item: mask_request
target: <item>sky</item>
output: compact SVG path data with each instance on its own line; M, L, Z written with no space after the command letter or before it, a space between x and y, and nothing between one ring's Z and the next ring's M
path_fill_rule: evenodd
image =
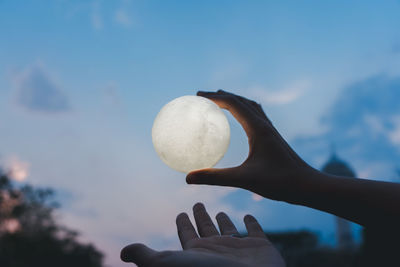
M57 215L62 223L80 232L82 241L94 243L106 253L106 262L111 266L126 266L119 259L119 250L128 243L143 242L157 249L178 249L179 245L175 227L175 216L182 211L190 212L192 205L198 201L204 202L213 217L220 210L226 211L243 231L242 216L252 213L268 231L280 231L306 229L316 232L327 245L334 242L334 221L331 215L306 208L268 200L239 189L186 185L185 176L164 165L153 149L151 134L152 123L161 107L176 97L195 94L197 90L227 90L253 99L261 104L275 126L299 154L313 167L320 168L329 158L333 145L338 156L350 163L359 177L400 182L400 12L400 1L194 1L64 0L44 1L0 0L0 161L2 166L13 171L15 182L27 182L37 186L50 186L56 190L62 207ZM216 167L226 167L240 164L248 154L246 135L230 113L226 112L231 127L231 141L228 151Z

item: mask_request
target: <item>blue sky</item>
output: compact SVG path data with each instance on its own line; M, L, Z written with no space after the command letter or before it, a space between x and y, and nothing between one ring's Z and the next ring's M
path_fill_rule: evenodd
M331 216L304 208L266 200L256 201L250 193L229 189L185 185L184 175L171 170L157 157L151 142L151 125L160 108L174 98L201 90L225 89L248 97L260 102L279 131L310 164L319 169L328 158L330 144L335 143L339 156L350 162L361 177L398 181L395 170L400 163L400 111L397 104L400 96L400 1L392 1L211 1L67 1L22 1L0 0L0 160L4 166L18 170L16 177L36 185L51 186L59 191L63 206L59 215L61 221L81 231L83 240L92 241L107 253L107 262L113 266L123 266L118 257L119 248L130 242L146 242L158 248L178 248L174 223L175 215L181 211L189 211L196 201L204 201L214 215L218 210L226 210L240 223L240 216L252 212L268 230L307 229L317 231L326 242L332 242L334 224ZM247 155L247 139L239 125L228 115L232 130L231 144L226 155L217 166L231 166L240 163Z

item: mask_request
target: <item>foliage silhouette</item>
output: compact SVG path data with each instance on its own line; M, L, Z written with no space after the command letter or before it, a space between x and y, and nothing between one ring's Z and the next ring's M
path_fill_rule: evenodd
M78 233L58 224L54 217L54 210L59 207L58 203L54 201L55 193L52 189L35 188L29 185L17 186L9 179L8 175L0 170L0 266L16 267L35 266L47 267L48 266L57 266L61 267L72 266L98 267L103 266L103 255L96 247L91 244L82 244L77 239Z

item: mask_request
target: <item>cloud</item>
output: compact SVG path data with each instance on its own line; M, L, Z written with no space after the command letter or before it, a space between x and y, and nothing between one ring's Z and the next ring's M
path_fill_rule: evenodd
M132 26L133 22L132 18L128 12L131 2L126 0L124 2L123 0L121 7L118 8L115 12L114 18L117 23L123 26L128 27Z
M283 202L271 200L257 196L251 192L244 190L237 190L225 196L222 200L223 201L233 206L237 213L241 211L245 214L251 214L255 216L266 231L280 231L289 229L293 230L300 229L311 229L320 233L320 237L322 238L324 243L332 243L332 238L328 238L334 231L334 220L332 215L320 211L297 205L293 205ZM233 222L237 225L240 231L245 231L242 223L242 219L233 218Z
M4 159L2 164L3 164L6 171L11 179L15 180L20 182L25 181L29 174L30 164L30 163L21 160L17 157L15 156L11 156Z
M281 90L275 91L268 90L263 88L257 87L250 89L250 93L254 98L259 100L261 103L269 105L282 105L291 103L295 101L302 96L305 92L309 85L308 83L304 82L298 82L287 88Z
M131 1L126 0L122 1L119 7L108 12L104 9L102 1L98 0L94 0L89 7L89 16L92 27L96 30L102 30L107 22L111 19L117 24L126 27L131 27L134 22L131 15L130 16L129 10L131 5ZM101 11L104 10L104 12Z
M103 29L103 19L100 10L100 5L99 1L94 1L92 4L91 12L90 17L91 23L94 29L99 30Z
M311 164L318 165L329 156L329 146L334 142L338 153L348 160L353 167L366 178L377 178L387 180L393 179L396 167L400 165L400 107L398 103L400 99L400 77L390 77L383 75L376 75L349 85L342 90L342 92L322 119L322 123L327 126L328 131L322 134L297 138L294 142L295 147Z
M244 212L237 214L232 206L226 203L221 203L220 199L233 190L228 188L201 186L190 186L186 184L184 175L168 168L157 156L151 143L134 137L131 131L120 131L123 126L119 125L119 132L104 130L104 124L102 119L102 124L91 125L91 132L82 132L74 142L74 146L65 143L50 159L40 160L41 149L37 150L39 156L35 165L35 176L41 184L46 184L56 189L57 196L60 188L73 193L72 197L67 195L61 199L62 206L61 213L63 223L80 232L84 241L92 241L100 248L107 253L107 265L112 266L123 266L118 256L121 248L129 243L136 242L144 242L157 249L165 249L164 245L177 249L179 248L179 240L176 234L175 218L178 213L185 211L191 215L192 204L203 200L213 218L219 210L225 211L234 218L243 218ZM110 139L111 133L114 137L115 142Z
M394 117L392 121L393 121L393 128L391 131L390 129L388 134L391 141L394 145L399 146L400 146L400 115L398 115Z
M119 8L121 9L116 10L115 15L115 21L121 25L128 27L132 25L132 20L130 16L128 14L125 9Z
M115 82L111 81L103 88L103 92L105 99L107 103L113 106L118 106L120 103L121 105L121 98L119 94L118 86Z
M108 187L118 194L112 193L97 184L94 192L85 192L83 198L75 202L72 208L63 213L63 221L68 225L85 233L83 237L94 242L108 254L107 263L112 266L123 266L118 257L120 249L127 244L134 242L143 242L155 249L179 249L179 242L177 237L175 221L176 215L183 211L187 212L192 219L191 206L198 201L204 201L212 217L222 210L226 212L235 219L244 216L243 212L238 213L228 205L220 203L219 199L229 191L221 188L187 186L183 183L176 183L176 179L159 175L154 178L146 172L144 179L132 177L125 178L123 184L115 181L108 183ZM92 210L96 210L97 216L93 217L82 214L79 210Z
M49 113L63 112L70 109L70 105L67 97L61 89L60 86L55 83L49 73L40 65L37 64L27 68L13 77L13 79L16 89L16 100L19 105L31 111L37 111Z
M371 130L371 134L375 135L373 136L379 135L386 132L385 128L382 121L381 120L378 116L369 114L367 114L364 116L364 120L367 126ZM355 128L353 128L353 132L356 136L357 135L361 133L359 129Z
M265 198L255 193L254 194L253 192L252 197L253 200L258 202L259 201L263 200Z

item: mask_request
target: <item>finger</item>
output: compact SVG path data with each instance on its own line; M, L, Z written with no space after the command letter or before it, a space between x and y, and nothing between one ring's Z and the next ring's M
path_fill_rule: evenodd
M225 94L221 94L213 92L205 92L199 91L196 95L205 97L213 101L220 107L228 110L237 120L241 124L245 131L248 137L251 138L257 127L259 123L259 119L255 112L250 108L242 102L241 102L239 98L233 95Z
M187 174L186 179L187 184L199 184L216 185L225 186L242 187L242 173L242 169L239 165L238 167L226 168L222 169L212 168L205 169L193 171Z
M158 252L149 248L146 246L142 244L136 243L137 244L132 244L125 247L124 247L121 251L120 257L122 261L127 262L132 262L139 266L145 266Z
M261 105L254 101L246 98L242 96L231 93L220 89L220 90L217 91L218 94L224 94L233 96L238 98L244 103L253 109L256 113L269 121L269 120L266 115L261 106Z
M239 233L234 225L230 219L225 213L221 212L217 214L216 219L222 236L223 235L230 235L235 234L239 235Z
M260 116L262 116L268 123L272 125L272 123L265 113L261 105L262 104L256 103L257 102L251 101L255 103L251 104L253 105L255 109L259 112Z
M203 237L207 237L219 235L219 233L216 228L212 221L203 204L202 203L198 203L193 206L193 212L197 227L200 236Z
M266 236L262 228L255 218L254 217L250 215L246 215L244 218L244 222L247 230L248 232L248 236L251 237L255 237L266 238Z
M183 249L187 248L187 242L193 239L199 238L187 214L186 213L182 213L177 216L176 221L177 229L179 238Z

